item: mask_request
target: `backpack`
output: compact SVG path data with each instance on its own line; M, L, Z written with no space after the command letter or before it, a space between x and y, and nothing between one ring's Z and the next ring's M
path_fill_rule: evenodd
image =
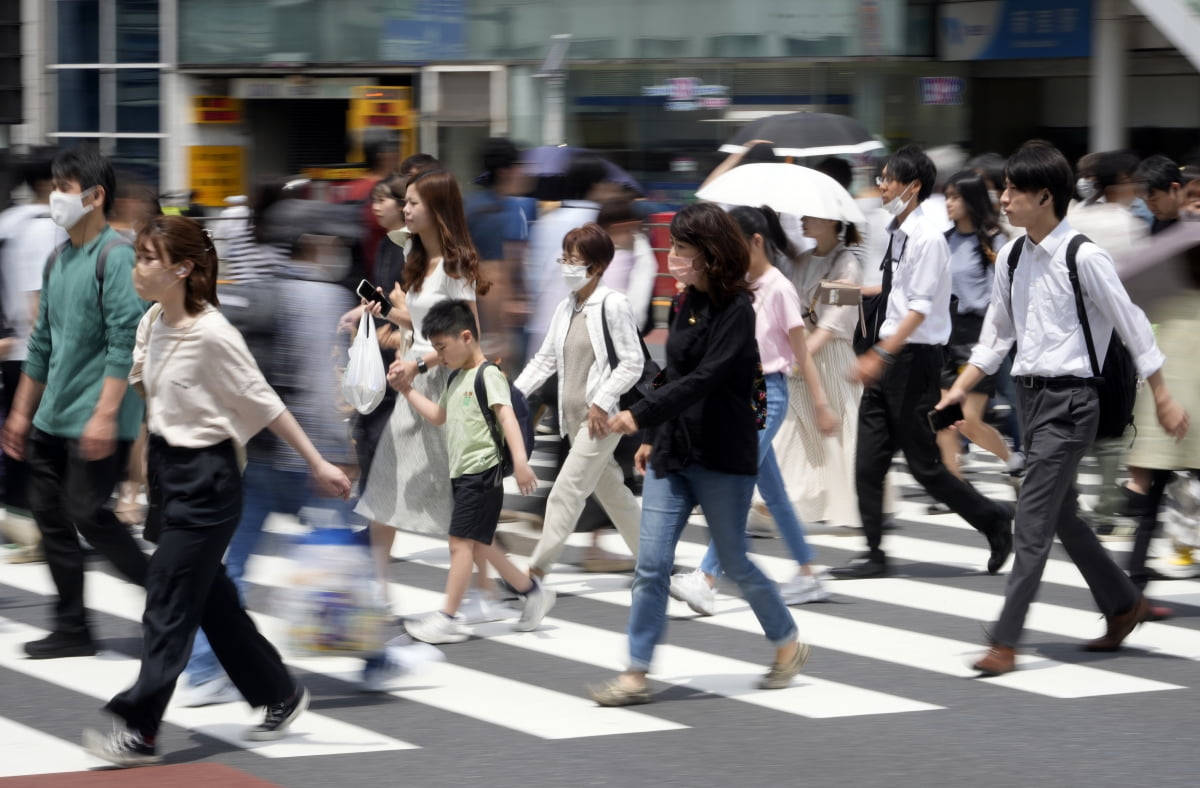
M1082 234L1075 234L1067 244L1066 263L1075 299L1076 310L1082 326L1093 376L1098 379L1099 403L1099 417L1096 439L1120 438L1132 422L1138 379L1137 370L1131 355L1114 328L1103 366L1099 364L1080 285L1076 257L1081 245L1092 241ZM1008 259L1010 305L1013 277L1026 236L1016 239Z
M110 252L121 247L133 247L132 243L125 237L118 234L114 238L110 239L101 250L96 261L95 274L97 282L97 301L98 305L103 313L103 292L107 259ZM71 245L71 241L66 241L54 250L49 257L45 266L44 277L48 282L50 273L62 253Z
M492 362L484 361L478 366L474 383L475 397L495 443L501 460L502 477L512 476L514 465L510 449L505 442L503 433L496 416L488 402L484 377L485 368L495 366ZM525 448L527 458L531 456L534 444L534 427L530 409L524 395L509 380L509 386L512 408L515 414ZM461 370L453 370L447 381L448 387Z

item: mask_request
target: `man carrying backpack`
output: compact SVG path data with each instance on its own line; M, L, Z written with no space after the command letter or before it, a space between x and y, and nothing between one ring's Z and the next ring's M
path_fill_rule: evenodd
M1180 439L1188 430L1188 415L1167 391L1162 372L1164 361L1144 312L1133 305L1118 278L1110 254L1083 238L1064 220L1072 189L1072 170L1063 155L1048 142L1026 142L1007 163L1001 204L1012 225L1025 228L1028 236L1008 243L998 254L991 300L980 339L967 365L937 406L938 410L960 402L985 375L994 373L1015 341L1016 357L1013 368L1024 430L1027 474L1016 504L1014 561L1000 618L990 633L990 650L972 666L986 677L1015 670L1015 651L1056 534L1082 574L1107 622L1105 635L1082 646L1087 651L1115 651L1148 613L1148 602L1107 553L1088 524L1078 515L1074 481L1079 461L1094 438L1100 420L1120 421L1122 379L1100 377L1114 328L1140 375L1146 378L1153 392L1158 421L1169 434Z
M108 225L106 217L115 197L115 178L110 162L93 149L80 146L59 154L52 164L53 187L48 208L53 222L66 230L71 241L53 254L44 272L39 309L11 411L3 426L2 442L5 453L29 463L29 501L58 594L53 631L47 637L24 645L29 658L92 656L96 651L84 605L84 554L76 531L132 582L143 585L148 562L137 543L111 509L110 497L127 466L130 447L140 428L144 403L128 386L136 328L146 307L132 288L133 248Z

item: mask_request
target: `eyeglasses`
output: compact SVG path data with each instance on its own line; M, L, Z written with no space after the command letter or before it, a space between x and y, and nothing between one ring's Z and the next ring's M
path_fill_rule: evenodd
M566 256L559 256L555 262L560 265L587 266L586 262L578 259L565 257Z
M894 179L890 176L883 175L875 177L875 183L878 187L882 187L889 183L893 182Z

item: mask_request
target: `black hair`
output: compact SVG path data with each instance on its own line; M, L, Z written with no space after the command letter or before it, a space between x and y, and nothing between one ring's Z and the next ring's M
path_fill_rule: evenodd
M580 200L585 199L593 187L607 179L608 175L605 161L600 157L590 153L581 153L573 156L565 174L563 184L563 199Z
M776 163L781 162L784 160L775 153L773 145L766 143L757 143L749 148L745 151L739 164L760 163Z
M470 331L473 339L478 339L477 323L468 301L460 299L445 299L432 306L422 322L422 335L430 341L439 336L458 336L463 331Z
M951 188L957 193L965 209L967 217L972 224L979 247L981 262L985 268L995 260L995 254L991 245L992 239L999 230L996 212L987 193L987 186L983 177L974 170L963 170L952 175L945 184L942 192L948 192Z
M1142 161L1139 165L1134 176L1135 180L1143 182L1149 191L1169 191L1172 184L1181 184L1181 168L1171 159L1162 155L1154 155Z
M988 152L976 156L968 160L965 167L976 172L988 183L988 187L998 192L1004 189L1004 170L1006 159L998 153Z
M839 183L844 189L849 190L853 179L853 172L850 163L844 159L834 156L830 156L818 163L815 169L829 176Z
M416 153L405 158L400 164L397 171L402 175L409 177L422 172L441 168L441 162L435 157L426 153Z
M1124 178L1132 177L1137 169L1139 164L1137 156L1130 151L1116 150L1094 153L1089 161L1088 169L1092 178L1096 180L1097 187L1102 194L1106 189L1121 184Z
M254 239L255 243L262 245L270 244L279 233L272 233L270 224L267 217L270 209L277 203L285 198L286 181L279 179L267 179L258 184L251 207Z
M1035 192L1046 188L1052 197L1055 217L1060 220L1064 219L1074 189L1073 174L1070 164L1062 153L1052 144L1043 140L1031 140L1024 143L1009 159L1005 167L1005 179L1014 189L1024 192Z
M516 146L510 139L503 137L494 137L486 140L481 147L480 152L481 164L490 184L494 184L496 174L499 170L513 167L519 162L520 154Z
M937 168L927 154L915 145L907 145L895 152L889 159L886 166L891 180L906 184L919 180L921 185L917 197L917 203L925 201L932 193L937 175Z
M25 184L32 190L36 190L37 184L47 182L53 179L52 165L53 157L35 154L26 159L21 166L21 177Z
M759 207L737 206L729 210L729 214L737 223L748 243L755 234L760 235L764 241L764 250L768 259L774 263L779 253L791 259L796 256L795 250L782 228L778 213L766 205Z
M394 132L377 128L364 130L363 135L362 148L367 169L373 171L377 168L384 155L388 153L397 153L399 141Z
M622 197L604 202L599 212L596 223L606 230L615 225L636 222L641 222L640 218L633 209L633 201L627 198Z
M111 211L115 197L115 174L110 161L100 153L94 145L81 144L63 151L54 158L52 165L52 179L64 181L70 180L77 181L83 190L99 186L104 188L104 212L107 216Z

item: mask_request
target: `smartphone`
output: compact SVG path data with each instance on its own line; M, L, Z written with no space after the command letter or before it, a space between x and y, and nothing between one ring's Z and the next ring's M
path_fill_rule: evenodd
M932 431L936 433L950 427L958 421L965 419L960 405L956 404L949 406L942 410L930 410L927 415L927 418Z
M357 288L357 293L361 298L381 304L381 313L383 317L387 317L392 307L390 301L381 293L368 280L362 279Z

